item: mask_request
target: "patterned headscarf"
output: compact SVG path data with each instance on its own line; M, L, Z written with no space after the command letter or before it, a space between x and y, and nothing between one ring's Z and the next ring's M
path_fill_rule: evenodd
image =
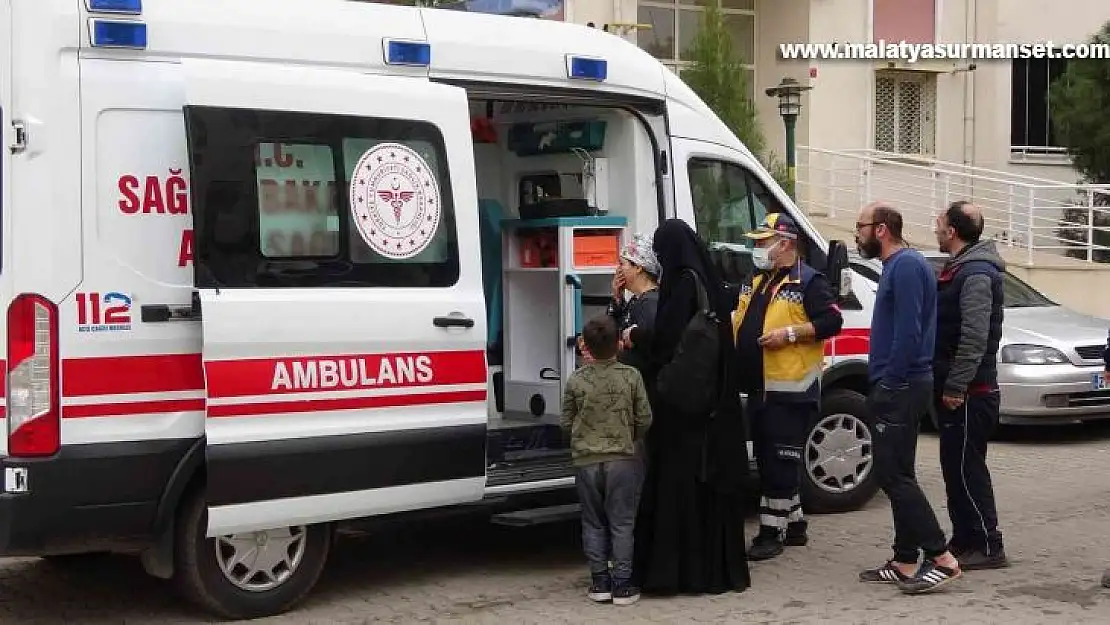
M657 279L659 278L661 269L659 262L653 250L653 242L651 237L641 234L636 234L631 241L621 250L621 257L642 268L648 273Z

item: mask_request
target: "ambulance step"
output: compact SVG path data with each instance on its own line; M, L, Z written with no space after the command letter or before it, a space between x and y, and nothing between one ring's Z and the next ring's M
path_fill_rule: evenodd
M535 449L533 450L524 450L504 453L504 461L508 463L516 463L544 461L551 463L559 463L564 464L570 460L571 454L569 449Z
M512 463L499 463L487 468L487 488L524 484L566 478L573 478L574 470L570 462L569 454L563 456L561 460L553 460Z
M491 517L491 522L498 525L517 527L526 527L549 523L554 523L572 520L580 517L580 505L576 503L551 506L497 514Z

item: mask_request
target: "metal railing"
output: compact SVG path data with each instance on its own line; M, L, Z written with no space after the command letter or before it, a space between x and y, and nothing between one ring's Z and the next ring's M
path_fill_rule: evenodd
M802 209L811 214L824 214L831 218L855 215L863 204L877 200L888 201L902 212L906 227L934 229L935 217L953 201L967 198L981 207L985 223L984 234L1009 247L1027 249L1027 263L1034 264L1034 252L1048 252L1091 262L1110 262L1110 185L1067 184L1052 180L919 157L868 150L829 150L799 145L798 153L797 200Z

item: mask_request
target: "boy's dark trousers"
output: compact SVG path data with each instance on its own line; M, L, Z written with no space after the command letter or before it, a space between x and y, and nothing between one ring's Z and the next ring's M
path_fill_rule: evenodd
M631 578L634 543L633 533L642 479L642 461L636 457L630 456L625 459L612 460L578 467L576 473L576 485L581 507L583 548L593 575L609 573L609 561L613 562L612 575L613 581L618 584L626 582Z
M953 528L951 545L962 550L973 549L989 556L999 553L1003 547L1002 535L999 531L995 501L990 473L986 461L988 440L998 426L1000 399L998 391L979 393L969 393L962 405L953 410L948 410L937 395L936 401L940 439L940 460L946 487L948 508Z

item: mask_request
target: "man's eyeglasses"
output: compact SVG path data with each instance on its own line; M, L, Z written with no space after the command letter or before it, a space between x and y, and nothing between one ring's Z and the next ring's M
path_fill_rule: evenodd
M885 223L880 221L881 222L877 222L861 223L857 222L855 225L856 231L859 231L866 227L875 227L885 225Z

